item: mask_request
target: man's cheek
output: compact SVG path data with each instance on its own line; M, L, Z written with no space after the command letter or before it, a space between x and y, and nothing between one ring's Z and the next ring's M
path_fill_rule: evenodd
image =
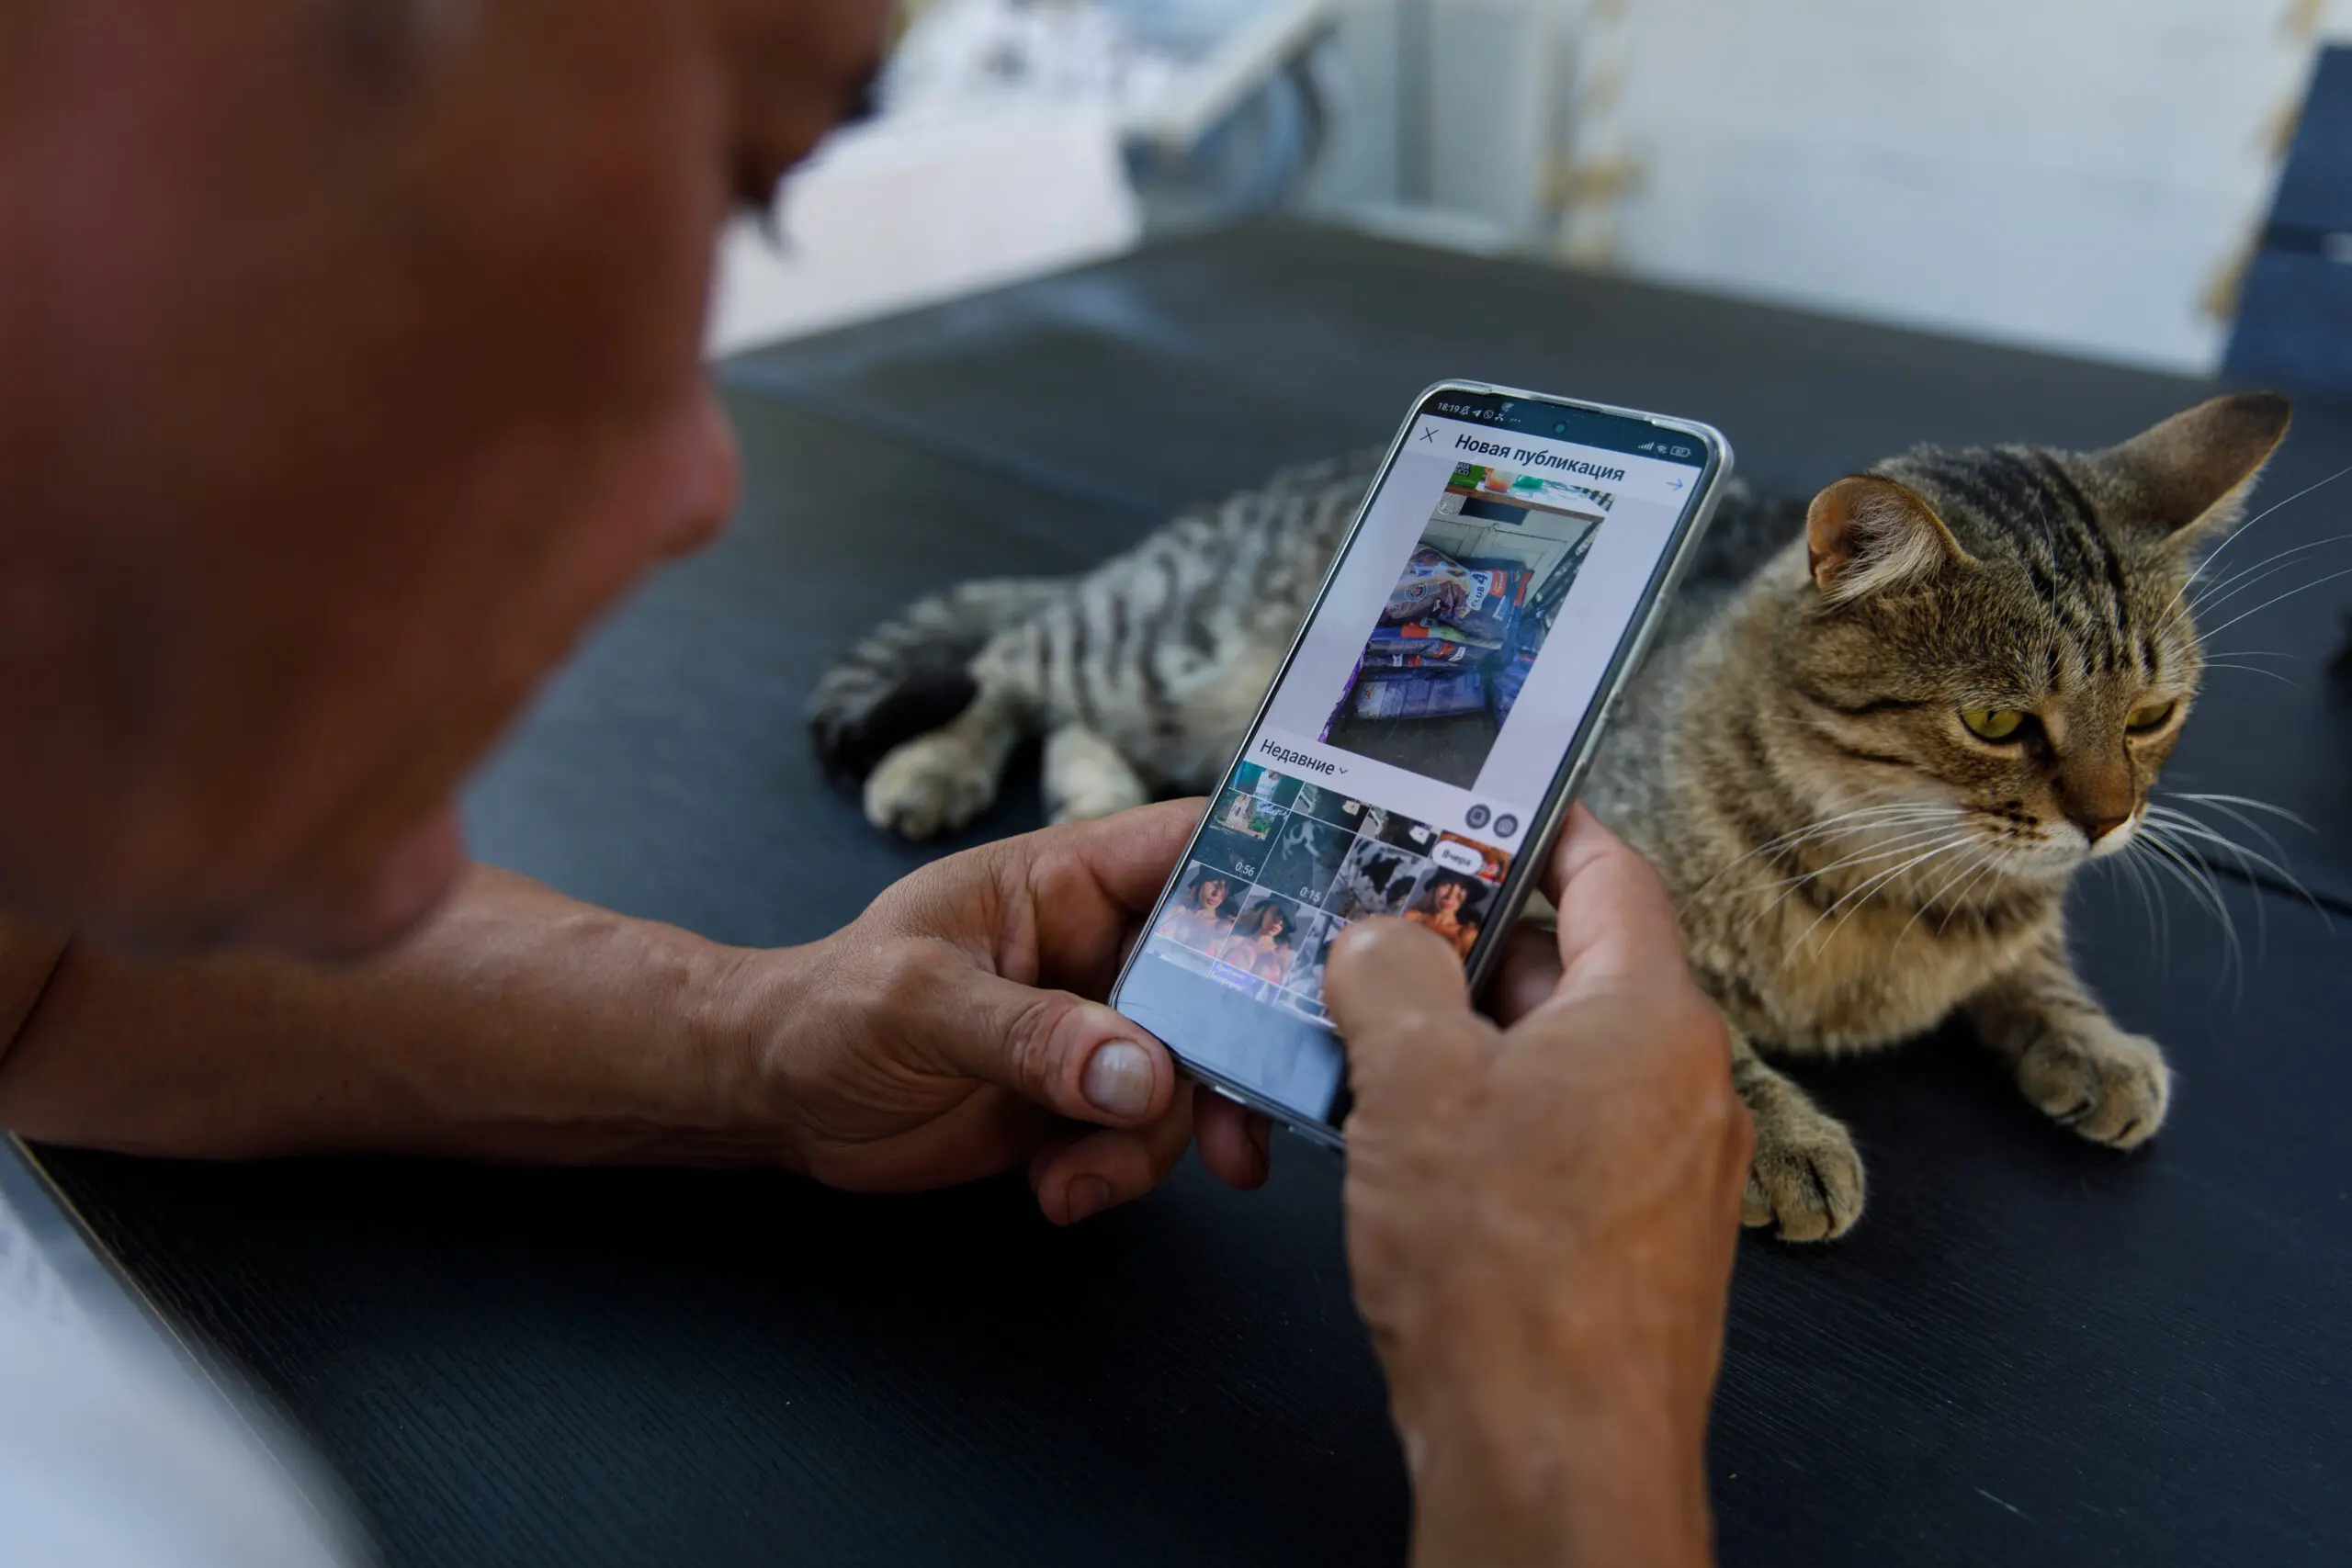
M743 468L734 433L714 394L705 386L698 392L686 432L688 478L676 519L662 545L663 555L675 556L695 551L718 538L741 501Z

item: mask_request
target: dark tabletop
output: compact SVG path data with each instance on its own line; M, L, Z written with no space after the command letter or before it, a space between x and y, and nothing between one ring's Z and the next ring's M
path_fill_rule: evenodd
M918 1200L852 1200L763 1174L503 1171L370 1161L213 1168L51 1154L50 1168L153 1294L277 1395L346 1481L395 1564L1383 1562L1402 1556L1407 1497L1376 1374L1347 1294L1332 1160L1285 1142L1267 1192L1230 1195L1189 1166L1155 1199L1062 1235L1005 1185ZM930 852L882 841L814 773L797 714L815 671L852 636L916 593L971 575L1081 569L1191 499L1385 435L1424 383L1455 374L1656 409L1720 424L1758 483L1809 489L1916 440L2107 443L2211 391L2192 382L1294 227L1231 232L730 362L721 372L748 458L746 500L726 540L642 590L561 676L469 798L476 850L583 896L747 944L813 938ZM2121 1158L2045 1123L1964 1035L1799 1076L1855 1127L1873 1183L1861 1227L1826 1249L1745 1244L1712 1453L1724 1558L1729 1563L2342 1563L2352 1559L2352 1168L2345 1157L2352 883L2352 682L2331 674L2352 565L2352 479L2282 507L2232 548L2244 560L2312 545L2230 609L2313 582L2217 638L2271 673L2217 671L2167 783L2269 801L2312 822L2277 834L2320 908L2233 874L2218 883L2245 961L2177 886L2161 926L2126 883L2090 878L2074 910L2086 972L2125 1023L2162 1037L2181 1073L2173 1122L2149 1150ZM2306 408L2263 494L2279 500L2352 462L2352 415ZM974 836L1035 824L1034 766Z

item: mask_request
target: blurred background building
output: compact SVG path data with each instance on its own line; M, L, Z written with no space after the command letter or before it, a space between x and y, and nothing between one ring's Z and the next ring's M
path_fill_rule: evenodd
M1151 238L1283 210L1411 238L2143 365L2206 371L2220 363L2244 263L2257 238L2318 49L2352 34L2352 0L920 0L910 7L876 121L836 137L783 191L773 240L749 228L729 237L711 333L715 351L808 331L1113 254Z

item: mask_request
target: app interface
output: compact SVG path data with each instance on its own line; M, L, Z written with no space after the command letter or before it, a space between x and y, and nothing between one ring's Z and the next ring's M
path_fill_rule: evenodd
M1699 440L1639 421L1482 395L1437 394L1417 414L1267 711L1227 780L1117 1000L1191 1062L1317 1121L1337 1122L1345 1062L1321 997L1329 946L1352 920L1396 915L1443 936L1467 962L1491 920L1501 886L1696 490L1706 455Z

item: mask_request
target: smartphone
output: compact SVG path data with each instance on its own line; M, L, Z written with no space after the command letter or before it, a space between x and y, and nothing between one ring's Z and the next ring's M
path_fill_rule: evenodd
M1638 661L1733 467L1721 433L1694 422L1466 381L1444 381L1420 395L1394 441L1243 742L1113 990L1111 1005L1162 1039L1191 1075L1313 1140L1338 1147L1350 1104L1344 1050L1321 998L1325 957L1337 936L1357 919L1396 915L1425 925L1457 946L1475 990L1484 981L1597 748L1606 716Z

